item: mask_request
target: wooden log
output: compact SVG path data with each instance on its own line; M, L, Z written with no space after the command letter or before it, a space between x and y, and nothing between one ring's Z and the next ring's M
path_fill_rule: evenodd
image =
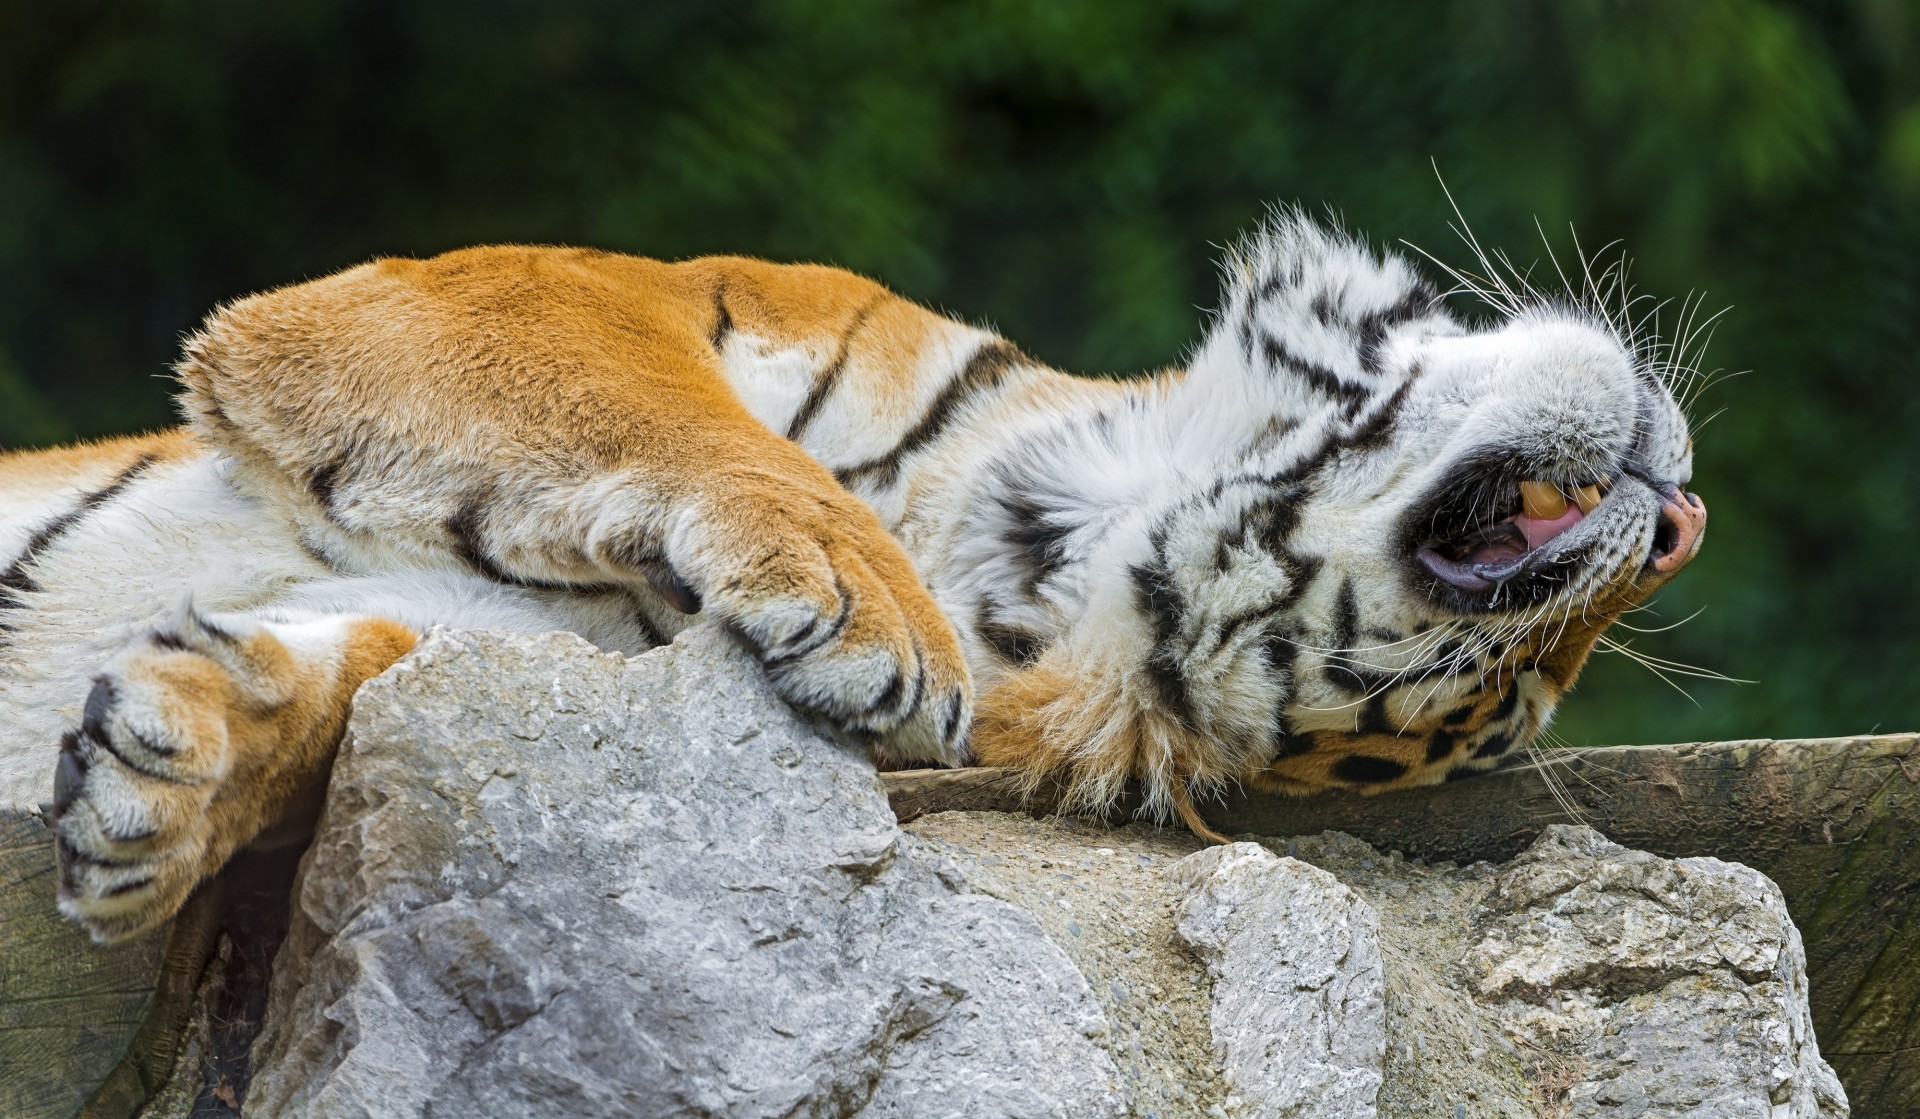
M1849 1091L1856 1119L1920 1116L1920 829L1920 734L1812 740L1775 740L1559 751L1544 764L1518 763L1474 780L1371 797L1332 794L1295 799L1239 791L1202 809L1210 824L1227 834L1283 837L1337 830L1429 862L1511 859L1552 822L1585 822L1621 844L1669 857L1712 856L1753 866L1778 882L1806 942L1813 1014L1822 1049ZM895 811L904 818L951 809L1049 812L1058 801L1058 789L1044 787L1028 800L1009 771L978 769L884 773Z
M11 811L0 814L0 1114L11 1116L73 1116L104 1086L119 1079L122 1062L147 1015L165 972L173 929L158 930L107 951L94 948L80 929L55 911L52 837L35 814Z
M266 964L284 927L287 895L298 851L244 856L199 890L170 924L114 946L97 946L55 907L53 837L36 814L0 809L0 1116L17 1119L126 1119L140 1111L169 1077L180 1051L180 1043L208 961L221 937L238 942L241 960L235 969L247 976L264 1002ZM239 1009L222 1006L223 1019L257 1031L260 1008L249 1003ZM243 1062L251 1031L238 1041Z

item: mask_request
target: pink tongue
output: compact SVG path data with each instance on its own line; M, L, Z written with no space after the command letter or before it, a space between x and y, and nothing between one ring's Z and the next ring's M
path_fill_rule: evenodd
M1533 518L1522 514L1513 519L1513 523L1520 529L1526 540L1528 551L1537 548L1573 526L1582 519L1583 514L1577 505L1569 504L1564 514L1554 519Z

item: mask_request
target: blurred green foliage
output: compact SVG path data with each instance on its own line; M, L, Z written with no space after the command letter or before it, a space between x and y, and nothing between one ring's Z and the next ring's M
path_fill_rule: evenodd
M216 301L389 253L418 254L485 240L567 241L669 257L720 250L839 263L1007 333L1038 355L1073 370L1130 370L1178 361L1213 301L1215 252L1277 200L1334 205L1355 228L1463 261L1435 164L1482 241L1526 263L1571 247L1624 240L1645 290L1730 305L1709 354L1710 365L1748 371L1702 399L1697 486L1714 510L1704 558L1638 624L1691 623L1637 640L1640 649L1758 681L1742 687L1685 680L1698 705L1620 657L1600 657L1560 727L1574 741L1809 735L1920 728L1919 397L1912 366L1920 347L1920 10L1909 0L1556 0L1432 0L1395 4L1326 0L799 0L768 4L341 0L5 0L0 5L0 442L27 445L166 422L167 366L180 336Z

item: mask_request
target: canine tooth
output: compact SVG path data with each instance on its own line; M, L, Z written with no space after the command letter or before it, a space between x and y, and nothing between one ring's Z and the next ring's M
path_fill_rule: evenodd
M1566 495L1553 483L1542 481L1521 481L1519 487L1523 504L1523 514L1530 518L1545 520L1555 520L1566 514L1568 502Z
M1602 494L1598 484L1591 484L1575 488L1573 498L1583 514L1589 514L1595 509L1602 499Z

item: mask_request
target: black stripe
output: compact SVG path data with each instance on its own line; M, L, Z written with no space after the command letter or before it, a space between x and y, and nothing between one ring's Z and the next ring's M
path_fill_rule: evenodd
M305 555L321 566L334 573L339 573L340 567L324 549L320 544L303 532L297 537L297 544Z
M1306 593L1320 566L1319 560L1302 559L1284 551L1278 551L1271 557L1284 573L1286 588L1280 596L1268 604L1230 615L1219 624L1219 643L1224 646L1246 627L1265 624L1269 619L1292 610ZM1297 656L1297 646L1293 646L1292 651L1286 654L1287 666L1290 673L1293 656ZM1268 662L1271 669L1279 666L1270 654ZM1276 635L1270 633L1264 641L1270 644ZM1292 635L1282 635L1290 639Z
M1447 638L1441 642L1426 665L1402 673L1401 684L1416 684L1439 677L1452 677L1478 670L1478 663L1470 656L1465 655L1466 647L1459 638Z
M1187 606L1175 585L1165 554L1166 537L1163 530L1156 530L1153 535L1154 559L1148 563L1133 566L1128 570L1135 589L1136 607L1154 628L1154 645L1144 665L1166 708L1183 722L1190 719L1191 703L1181 665L1181 651L1178 646L1179 624Z
M1388 782L1399 778L1405 774L1407 767L1402 763L1392 759L1364 754L1352 754L1338 760L1332 768L1333 775L1338 779L1357 784L1374 784Z
M157 647L173 651L193 652L192 648L181 638L177 635L166 631L156 631L149 636L150 643Z
M1016 346L1001 340L994 340L983 344L935 399L922 419L888 452L864 463L835 471L840 482L848 488L875 478L884 486L896 482L902 461L938 436L972 396L996 388L1014 367L1031 363Z
M1410 373L1409 378L1359 426L1338 441L1340 450L1365 451L1377 449L1387 441L1391 427L1413 386L1413 377L1418 375L1419 369L1417 365Z
M115 843L134 843L143 842L155 838L159 831L155 828L149 827L130 834L124 834L107 827L102 826L101 833L104 837Z
M1511 749L1514 744L1513 735L1506 733L1496 733L1488 738L1473 750L1472 757L1476 759L1483 759L1499 756Z
M511 574L500 568L488 553L483 539L486 496L470 497L453 515L443 522L455 554L477 573L494 582L525 589L598 593L622 589L618 584L555 582L523 577Z
M836 575L835 588L840 605L835 617L822 628L819 614L807 624L806 628L790 637L781 649L762 652L762 663L769 666L809 655L838 639L852 618L856 600Z
M1263 333L1261 340L1263 355L1270 366L1300 374L1314 388L1322 394L1345 400L1356 397L1363 399L1372 392L1367 386L1348 383L1329 367L1303 359L1293 354L1271 333ZM1271 375L1276 368L1270 368L1266 371Z
M1258 433L1249 440L1244 455L1251 456L1262 452L1284 439L1295 431L1299 425L1297 421L1289 417L1275 416L1269 418Z
M16 609L25 605L19 594L41 589L27 571L48 548L79 525L89 514L113 500L156 460L154 455L144 455L123 471L108 485L83 496L74 508L53 518L30 536L22 550L0 576L0 609Z
M342 453L308 473L306 481L308 490L330 520L334 519L334 498L340 475L348 463L350 455L347 451Z
M82 851L73 845L64 835L56 836L56 849L60 858L67 863L78 863L111 869L127 869L141 864L136 861L119 860L95 855Z
M482 537L484 514L484 498L471 498L444 522L444 527L451 537L454 550L461 560L477 572L494 582L509 583L513 580L487 555Z
M242 642L239 636L212 623L197 610L190 610L190 622L203 634L221 644L236 650L242 648Z
M1363 706L1356 723L1356 733L1363 734L1399 737L1401 733L1393 726L1386 710L1386 697L1383 692L1372 696Z
M975 632L1001 660L1011 665L1026 667L1038 659L1045 647L1040 637L1027 629L992 620L988 603L982 602L977 613Z
M1282 709L1292 699L1296 663L1300 650L1298 642L1302 631L1296 621L1286 621L1269 630L1261 644L1269 672L1274 675L1282 693L1279 704ZM1288 732L1283 725L1279 733ZM1281 722L1286 723L1283 715Z
M112 743L110 735L97 737L88 734L85 740L107 751L128 768L150 778L167 783L179 785L194 785L198 782L169 774L135 762Z
M949 696L941 721L941 739L943 743L951 745L961 745L960 739L965 729L961 725L961 719L964 709L964 694L959 690L955 690Z
M1485 722L1489 724L1497 724L1505 721L1515 713L1520 696L1520 688L1516 685L1504 695L1502 701Z
M1306 498L1318 475L1346 451L1368 451L1377 449L1386 443L1391 433L1391 427L1412 388L1412 379L1404 382L1356 428L1329 436L1319 447L1282 469L1258 479L1262 484L1290 491L1292 501L1300 501Z
M866 706L861 714L868 715L891 710L894 705L898 703L905 690L905 680L897 666L891 674L886 686L876 698Z
M225 433L237 434L239 430L237 426L228 416L221 406L217 404L207 404L202 408L202 412L216 428Z
M790 422L786 434L788 440L798 442L836 387L849 359L851 344L879 303L887 297L883 294L875 297L857 310L852 321L840 338L835 356L828 366L817 376L806 397Z
M1052 511L1018 483L1011 483L1010 491L995 496L995 500L1012 525L1002 534L1003 541L1011 550L1010 558L1023 569L1023 591L1030 600L1037 597L1038 589L1062 568L1066 563L1064 542L1071 530L1055 522L1048 514Z
M727 284L723 279L717 286L713 298L716 316L715 324L710 333L710 345L717 351L722 348L727 338L734 331L734 322L726 303Z
M147 887L154 882L154 876L144 876L139 878L112 886L102 892L101 897L106 898L117 897Z
M1354 652L1353 645L1357 638L1358 618L1357 591L1353 579L1349 576L1343 579L1336 595L1334 624L1330 644L1334 651L1344 657Z
M1364 317L1356 328L1360 338L1358 357L1362 368L1372 374L1380 373L1380 351L1388 331L1417 317L1430 307L1434 299L1431 289L1423 282L1418 282L1390 308Z
M1437 729L1431 735L1428 742L1426 756L1429 763L1440 761L1450 756L1457 749L1457 740L1454 735L1443 729Z
M1358 625L1358 610L1357 595L1352 579L1348 577L1343 580L1336 597L1333 625L1328 641L1331 651L1325 662L1323 677L1328 683L1349 695L1365 695L1382 691L1393 679L1395 674L1354 664ZM1394 733L1389 729L1381 729L1379 733Z

